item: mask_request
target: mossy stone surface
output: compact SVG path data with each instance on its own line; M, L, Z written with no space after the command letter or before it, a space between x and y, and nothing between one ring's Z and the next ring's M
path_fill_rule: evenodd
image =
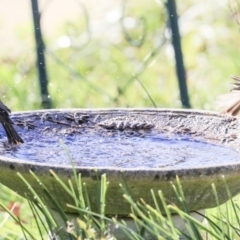
M86 183L91 204L92 210L97 211L98 206L97 201L96 185L99 184L98 177L106 173L109 184L107 192L106 213L110 215L125 215L129 214L130 210L129 204L123 199L123 192L119 185L121 183L127 182L128 190L135 202L142 198L149 204L154 206L150 191L152 188L156 194L160 189L169 203L177 204L177 200L171 186L171 182L175 183L176 175L180 178L182 186L190 211L215 207L216 203L211 184L215 183L220 203L223 203L228 200L227 192L224 184L222 178L224 176L233 197L240 192L240 158L239 163L225 164L207 167L195 166L183 169L157 169L107 168L102 167L98 168L97 173L95 168L76 166L77 173L81 173L82 181ZM240 141L238 137L240 126L238 119L225 116L212 112L200 111L159 109L155 110L151 109L112 109L97 110L72 109L68 110L53 110L48 112L51 114L79 111L83 114L88 115L94 114L105 115L109 114L109 116L130 114L150 116L155 127L165 127L167 132L170 123L172 129L177 126L176 132L188 128L190 133L194 133L197 139L199 132L203 138L208 142L214 143L238 150L240 145ZM0 182L19 194L25 197L33 197L25 183L18 177L17 172L23 175L39 196L46 199L43 188L29 172L30 169L49 190L54 198L59 202L66 212L74 212L73 210L66 207L66 204L74 204L73 200L50 173L51 168L67 185L70 178L74 183L74 178L71 166L51 165L40 163L31 162L26 160L18 160L0 156ZM25 112L12 114L14 120L18 118L22 119L26 116L46 114L43 110L34 112ZM166 121L157 122L156 117L166 118ZM48 205L52 207L51 203L47 200Z

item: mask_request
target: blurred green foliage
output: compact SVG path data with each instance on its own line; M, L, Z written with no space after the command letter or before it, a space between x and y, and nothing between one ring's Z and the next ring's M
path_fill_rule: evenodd
M87 12L90 20L86 22L83 13L73 22L67 22L60 29L56 30L55 37L50 39L45 36L45 40L47 48L46 54L49 79L49 90L54 106L58 108L82 107L86 108L101 107L153 107L152 103L139 81L147 90L157 107L180 107L178 84L175 73L175 62L169 33L164 30L167 19L164 6L160 1L141 1L131 0L126 3L123 23L129 35L136 40L140 39L144 31L143 22L139 19L144 17L146 24L146 33L145 40L141 47L132 46L124 37L119 20L103 27L101 31L95 31L91 19L91 12ZM193 108L208 109L214 109L213 103L218 95L229 91L230 86L229 75L239 75L239 50L238 46L239 32L239 27L232 15L227 3L221 1L189 0L182 2L178 1L179 22L182 38L182 44L187 74L189 94ZM16 37L19 41L20 48L24 45L23 51L13 54L3 51L0 55L0 64L1 86L0 93L5 103L14 110L25 110L41 108L40 103L40 95L37 71L35 65L35 46L33 38L32 23L27 26L20 26ZM164 33L167 41L155 56L148 59L149 55L159 44ZM133 76L141 70L142 64L147 60L148 62L137 81Z

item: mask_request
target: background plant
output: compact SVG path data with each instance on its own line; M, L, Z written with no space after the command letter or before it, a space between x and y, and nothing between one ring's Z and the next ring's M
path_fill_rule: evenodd
M85 9L85 15L83 9L76 4L76 8L79 8L79 16L74 20L68 21L59 28L55 30L51 37L44 35L47 49L47 64L49 79L49 91L55 107L153 107L152 99L158 107L180 107L179 98L179 92L175 74L173 53L168 32L164 31L166 23L166 16L164 4L160 1L148 3L144 1L138 2L132 0L126 2L123 23L131 38L138 41L144 35L144 40L141 46L137 47L127 41L121 28L121 14L123 10L122 2L106 11L106 21L97 18L92 14L91 9ZM178 3L179 21L182 38L182 43L186 67L190 100L194 108L209 109L214 109L213 102L219 94L224 93L229 90L229 76L233 74L237 75L239 70L238 46L239 28L229 8L229 4L223 1L199 1L190 0ZM32 22L18 28L16 36L19 42L19 50L16 55L7 50L2 52L0 73L1 77L1 96L6 97L5 102L14 109L25 110L40 108L39 87L35 65L35 47L33 39ZM48 13L48 4L42 9L42 20ZM148 54L160 47L154 57ZM162 36L166 37L166 41L161 48ZM111 13L115 17L115 21L111 20ZM100 25L99 31L94 30ZM141 72L137 78L133 77ZM3 19L0 24L4 25Z

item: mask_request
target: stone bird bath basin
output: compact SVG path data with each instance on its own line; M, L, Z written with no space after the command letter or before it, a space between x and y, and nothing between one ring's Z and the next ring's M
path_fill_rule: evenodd
M179 176L190 211L216 207L215 197L212 192L211 183L215 183L219 196L220 203L224 203L228 198L221 176L224 175L233 196L240 192L240 139L237 135L240 131L240 123L238 118L218 114L214 112L191 110L149 109L66 109L58 110L34 111L14 113L11 117L16 124L16 128L25 143L15 147L8 146L2 127L0 131L0 182L25 197L29 190L16 173L20 172L28 181L39 195L43 196L41 187L33 177L29 174L29 170L33 171L49 189L67 212L74 211L66 208L66 203L74 204L71 198L66 195L61 187L51 175L49 171L51 168L66 184L69 178L73 178L72 168L68 156L58 140L62 139L69 150L75 165L77 173L81 173L83 182L87 184L91 205L93 210L97 208L96 197L94 186L98 175L106 173L109 183L106 201L106 213L110 215L127 216L130 210L129 206L122 198L123 193L119 185L122 181L123 173L133 200L142 198L148 203L153 205L150 189L155 191L162 190L166 198L171 202L177 204L176 198L170 185L170 181L175 181L175 176ZM99 169L96 175L95 168Z

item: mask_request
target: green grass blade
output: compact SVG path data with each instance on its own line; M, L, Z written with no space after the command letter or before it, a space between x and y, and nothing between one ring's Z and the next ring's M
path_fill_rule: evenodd
M168 222L168 224L170 228L171 233L172 233L174 238L180 237L179 236L177 230L174 225L171 213L169 210L169 208L167 206L166 201L163 195L162 191L158 191L158 194L160 198L161 202L163 206L163 208L166 214Z
M30 238L31 237L32 239L36 239L35 238L27 228L23 225L22 226L21 220L12 213L4 204L0 203L0 205L14 220L15 221L19 224L23 232L26 232Z
M215 231L212 231L206 226L194 218L192 217L187 213L186 213L177 207L170 205L169 204L168 208L173 211L178 213L181 218L183 219L187 219L191 222L197 226L201 229L205 230L206 231L217 240L221 240L223 238L219 237L219 234L214 232Z
M56 223L49 212L46 206L41 199L37 194L30 184L27 181L19 172L17 174L20 178L26 185L29 190L32 194L34 199L41 205L41 209L42 208L44 213L48 218L53 226L53 227L57 227Z
M41 239L43 239L43 235L40 225L39 220L41 223L41 227L42 225L45 230L47 234L48 231L48 228L46 227L44 222L42 221L40 220L42 220L36 208L35 208L33 203L29 200L28 199L28 203L34 216L35 216L34 219L34 220L36 223L38 231L41 237Z

